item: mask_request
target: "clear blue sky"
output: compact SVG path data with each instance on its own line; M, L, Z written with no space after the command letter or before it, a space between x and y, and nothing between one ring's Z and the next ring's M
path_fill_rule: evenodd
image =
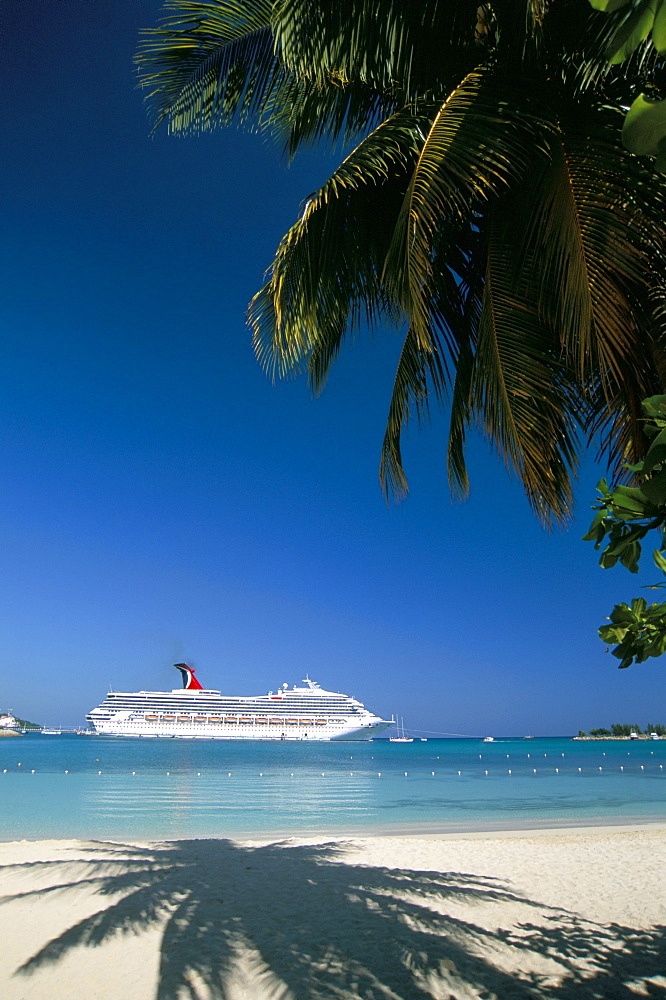
M597 474L590 464L581 476L578 519L568 533L544 534L519 491L481 442L471 448L473 496L465 506L450 503L444 473L445 417L409 434L405 450L412 493L401 506L385 506L376 473L398 338L356 343L344 353L321 400L311 400L304 380L271 385L253 359L244 311L300 201L325 178L330 161L314 151L288 167L259 137L227 132L196 138L152 137L131 63L139 29L155 24L160 5L152 0L6 0L0 5L2 158L0 434L0 631L2 636L0 706L41 723L79 724L107 690L165 689L179 684L172 662L184 659L197 666L203 683L233 694L253 694L309 674L331 689L354 694L377 712L403 715L407 728L467 734L561 734L618 721L666 721L666 659L619 672L595 633L614 601L633 597L656 573L647 568L638 580L622 570L602 572L591 544L582 543Z

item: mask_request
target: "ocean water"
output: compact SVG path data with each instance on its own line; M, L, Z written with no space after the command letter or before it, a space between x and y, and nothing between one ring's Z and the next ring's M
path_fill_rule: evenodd
M64 735L28 735L0 740L0 840L58 838L168 839L198 837L251 837L438 833L604 824L666 822L666 741L575 742L568 738L498 739L489 745L479 740L435 739L403 745L382 740L365 743L242 742L116 738Z

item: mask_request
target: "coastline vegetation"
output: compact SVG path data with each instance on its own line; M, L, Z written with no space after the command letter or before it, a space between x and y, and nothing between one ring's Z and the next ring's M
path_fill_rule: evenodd
M666 725L654 723L647 723L644 730L637 724L614 723L608 728L598 728L592 729L587 732L581 730L578 734L578 738L630 738L632 734L639 737L648 738L654 733L659 737L666 737Z

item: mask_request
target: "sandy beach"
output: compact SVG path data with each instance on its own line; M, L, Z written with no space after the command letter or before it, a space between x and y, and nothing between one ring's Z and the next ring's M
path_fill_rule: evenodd
M666 996L666 826L644 826L441 837L373 837L339 841L234 842L226 840L187 840L153 844L63 841L0 843L0 995L6 1000L119 1000L175 1000L181 998L240 1000L358 1000L429 998L436 1000Z

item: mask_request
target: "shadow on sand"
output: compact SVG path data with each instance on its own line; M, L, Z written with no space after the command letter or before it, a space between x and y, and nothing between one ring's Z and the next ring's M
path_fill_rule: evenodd
M242 953L251 970L251 987L245 995L255 1000L412 1000L439 998L519 1000L657 997L666 998L666 948L663 927L646 932L619 926L597 925L515 894L503 883L486 876L382 868L344 862L345 845L302 846L288 843L245 847L226 840L192 840L147 846L92 844L86 861L36 862L14 867L61 871L66 877L46 888L4 897L2 903L85 887L108 899L101 910L66 929L18 968L15 975L28 975L55 962L73 949L99 946L114 936L160 928L161 940L156 1000L224 1000L231 995L230 984ZM507 904L533 919L516 922L507 929L491 930L469 920L470 911L483 915L494 904Z

